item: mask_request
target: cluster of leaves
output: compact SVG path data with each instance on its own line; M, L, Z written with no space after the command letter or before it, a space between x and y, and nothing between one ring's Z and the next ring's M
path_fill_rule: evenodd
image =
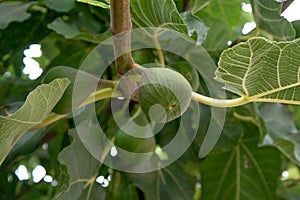
M133 174L118 171L103 165L91 155L84 146L77 133L71 115L65 115L64 119L41 129L33 130L36 125L46 119L70 83L67 79L58 79L48 84L40 85L46 73L55 66L66 66L78 68L88 53L99 43L109 36L109 1L87 0L61 0L17 1L5 0L0 3L0 88L0 181L0 199L138 199L288 199L299 199L299 174L300 158L299 121L300 109L296 106L266 103L253 103L233 109L227 109L226 121L220 139L212 151L204 158L197 157L212 117L210 107L199 104L201 114L199 124L190 124L199 128L196 138L188 150L175 162L169 166L150 173ZM222 65L218 70L217 77L225 83L227 89L237 94L257 98L287 100L287 103L299 102L299 72L297 66L290 66L290 71L283 67L291 63L297 63L298 41L290 41L299 37L300 29L299 22L290 23L280 15L283 3L278 1L248 0L131 0L131 13L134 27L162 27L177 31L195 40L196 44L204 47L215 61ZM194 91L209 95L202 77L187 62L172 54L164 52L165 63L186 76ZM36 59L44 71L41 77L32 81L23 72L24 66L22 62L24 50L34 43L41 44L42 56ZM109 137L113 137L118 130L111 114L110 101L102 100L95 105L99 123ZM32 177L25 181L20 181L14 171L21 165L25 165L30 172L38 165L42 165L54 180L50 183L43 181L34 183ZM175 136L180 120L176 119L168 123L155 138L156 145L163 147ZM156 62L160 59L156 49L147 49L132 52L135 61L140 64ZM263 74L267 77L278 74L274 80L265 82L265 87L255 86L260 80L254 79L252 74ZM260 36L270 40L285 41L277 43L255 38L228 50L221 56L222 52L229 48L228 41L234 45L254 36ZM103 78L115 81L118 77L113 64L104 73ZM256 29L245 36L241 33L245 22L256 22ZM252 4L252 14L244 12L241 7L245 3ZM86 106L75 112L75 116L87 112L90 107ZM280 177L284 170L294 171L289 178ZM132 112L137 110L138 104L131 102ZM257 63L259 59L264 61L266 68ZM274 55L274 51L265 51L271 48L277 51L279 55ZM280 92L287 85L293 85L287 90ZM86 118L81 122L96 123ZM249 64L253 70L243 71ZM258 44L256 49L250 48L253 43ZM240 69L230 69L235 63Z

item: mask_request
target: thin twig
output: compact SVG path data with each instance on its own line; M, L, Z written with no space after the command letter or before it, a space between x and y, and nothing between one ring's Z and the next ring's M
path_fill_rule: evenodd
M98 82L97 88L114 88L116 85L117 84L116 81L106 80L100 79Z
M289 7L291 3L293 3L294 0L287 0L285 1L284 1L281 9L281 13L282 13Z
M8 116L12 114L5 108L3 108L3 112Z
M185 0L184 3L183 7L183 11L187 11L189 8L190 0Z

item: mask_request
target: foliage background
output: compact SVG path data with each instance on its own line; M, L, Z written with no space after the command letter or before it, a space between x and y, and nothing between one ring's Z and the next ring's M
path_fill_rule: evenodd
M71 117L67 117L51 125L38 130L30 131L19 140L0 167L0 199L124 199L210 199L300 199L300 176L299 172L300 160L300 141L299 137L300 119L300 110L298 106L266 103L253 103L240 107L227 110L226 123L218 143L207 157L200 159L198 155L210 118L210 108L201 104L201 117L197 138L185 154L178 160L166 168L154 172L142 174L130 174L114 170L98 163L84 148L78 137ZM46 72L56 66L67 66L78 68L89 52L104 39L110 37L109 27L110 19L108 1L93 1L94 5L70 0L61 0L17 1L5 0L0 2L0 115L5 116L9 113L13 113L22 106L29 92L41 84ZM164 27L181 32L203 46L217 63L223 50L254 36L259 36L278 41L287 41L295 39L299 36L300 24L298 20L292 23L280 17L283 2L256 0L249 1L243 0L191 0L188 5L185 0L131 0L131 11L134 27ZM41 44L42 56L36 59L43 71L42 76L35 80L30 80L28 75L24 74L23 51L34 43ZM194 90L208 95L205 84L200 74L195 74L189 64L178 58L165 52L165 60L168 65L180 71L178 65L185 66L184 70L193 75L189 80ZM35 183L32 176L28 180L20 181L14 171L21 165L25 165L30 173L38 165L42 165L55 181L51 183L42 181ZM104 127L108 135L113 135L115 131L108 99L96 103L100 124ZM177 128L178 120L174 120L166 125L161 134L156 137L156 144L163 147L173 137L172 132ZM157 50L151 49L133 52L134 60L140 64L158 61ZM256 21L257 28L246 36L241 32L245 22ZM104 78L114 80L118 78L113 64L105 73ZM242 11L242 3L250 3L253 10L252 14ZM98 176L105 176L105 180L95 182ZM283 171L289 171L289 176L282 176ZM228 94L228 98L235 98L234 94Z

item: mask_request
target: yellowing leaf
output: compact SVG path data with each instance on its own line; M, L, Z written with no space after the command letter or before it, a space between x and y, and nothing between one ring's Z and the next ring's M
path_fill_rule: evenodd
M17 111L13 114L6 117L0 115L0 166L14 145L18 140L20 138L33 127L40 123L47 118L49 114L62 96L70 81L65 78L57 79L48 84L44 84L39 86L29 94L26 100L24 105Z
M216 79L226 84L225 88L230 91L237 93L244 98L246 102L252 101L269 102L280 102L294 104L300 104L300 40L297 40L289 42L272 42L262 38L253 38L249 40L223 52L220 59L218 68L216 72Z

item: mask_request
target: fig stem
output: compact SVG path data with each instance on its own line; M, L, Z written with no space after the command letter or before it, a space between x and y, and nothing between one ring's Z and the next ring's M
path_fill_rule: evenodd
M104 89L98 90L89 95L85 100L77 109L78 109L91 103L108 98L114 97L118 97L123 96L118 91L114 91L114 89L112 88L108 88ZM42 128L47 126L69 115L69 113L65 114L59 114L54 113L50 114L48 118L47 118L41 123L30 129L33 130L34 130Z
M97 84L97 89L98 89L102 88L100 89L109 88L113 88L117 85L117 81L113 81L109 80L99 79L98 86Z
M249 101L246 97L242 97L234 99L228 99L224 100L220 99L216 99L199 94L195 92L192 92L192 99L196 101L204 104L207 105L215 107L220 107L224 108L235 107L243 105L249 103Z

